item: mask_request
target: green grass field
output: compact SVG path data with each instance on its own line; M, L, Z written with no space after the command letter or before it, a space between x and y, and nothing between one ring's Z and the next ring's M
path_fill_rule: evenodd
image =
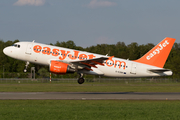
M0 86L0 92L180 92L180 83L133 83L129 84L121 83L87 83L80 85L76 83L12 83L1 83Z
M59 120L179 120L180 118L180 101L131 101L111 100L0 100L0 119L3 120Z
M130 100L124 101L126 100L0 100L0 120L46 120L180 120L180 101L164 101ZM118 82L106 83L87 83L80 85L76 83L25 83L19 82L21 83L0 83L0 92L180 92L180 83L171 83L173 82L167 83L122 83Z

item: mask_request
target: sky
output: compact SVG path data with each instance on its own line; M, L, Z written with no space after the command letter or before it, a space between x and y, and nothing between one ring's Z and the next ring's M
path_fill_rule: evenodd
M84 48L99 44L115 44L120 41L125 43L127 45L135 42L140 45L150 43L157 44L166 37L176 38L176 42L180 44L180 0L0 0L0 39L6 42L9 40L13 41L17 39L21 41L31 41L35 40L36 42L48 44L51 43L55 44L57 41L61 42L71 40L77 45L75 46L80 46Z

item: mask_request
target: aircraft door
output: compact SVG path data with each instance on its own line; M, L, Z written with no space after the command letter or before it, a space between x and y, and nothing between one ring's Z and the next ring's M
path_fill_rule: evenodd
M132 63L131 72L129 73L134 74L136 74L136 69L137 65L134 63Z
M31 55L32 51L32 43L28 44L27 43L26 54Z

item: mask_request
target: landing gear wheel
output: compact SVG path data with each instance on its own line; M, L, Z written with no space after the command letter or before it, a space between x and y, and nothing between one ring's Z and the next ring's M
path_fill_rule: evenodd
M84 83L84 78L79 78L78 81L79 85L80 84Z

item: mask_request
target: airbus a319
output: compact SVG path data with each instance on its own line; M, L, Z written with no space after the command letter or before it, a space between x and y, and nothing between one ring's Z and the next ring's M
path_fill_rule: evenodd
M165 63L175 41L175 39L167 37L163 40L138 60L132 60L134 61L113 57L115 56L108 56L82 51L61 47L53 46L34 42L18 42L11 46L7 47L3 49L4 54L15 59L26 61L26 67L24 71L25 73L29 63L33 63L38 64L49 66L49 71L56 74L64 74L77 72L80 76L77 83L81 84L84 83L83 73L84 74L99 75L103 76L112 77L147 77L164 76L168 76L172 75L172 71L168 69L164 69L163 67Z

